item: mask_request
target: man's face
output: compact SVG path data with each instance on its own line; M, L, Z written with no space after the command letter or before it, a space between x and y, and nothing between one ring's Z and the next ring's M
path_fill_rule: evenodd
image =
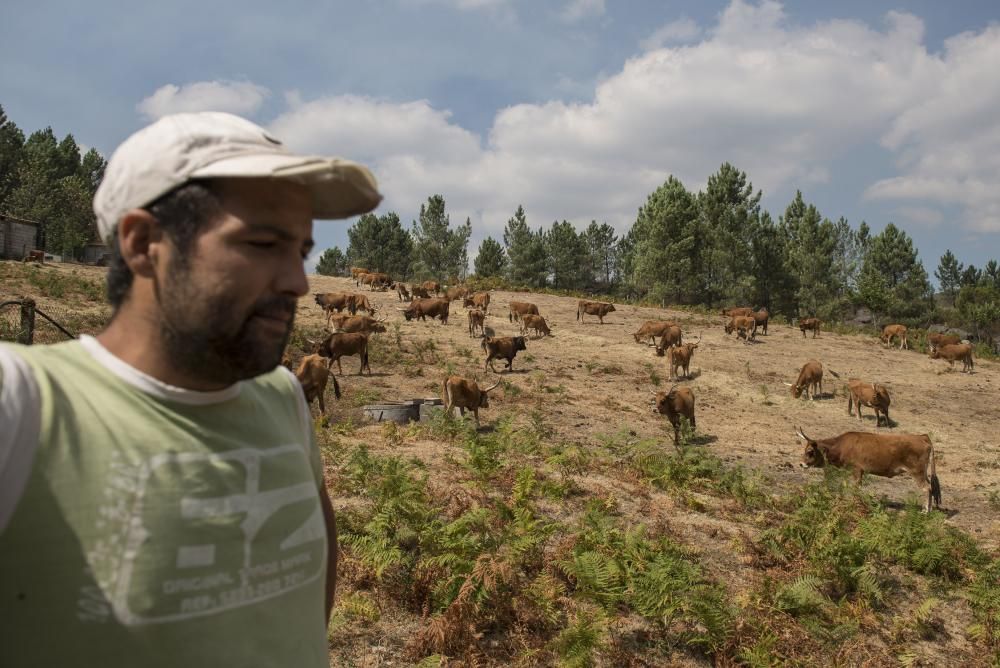
M219 195L223 211L217 218L207 223L193 241L189 252L182 258L171 244L172 254L157 273L156 288L165 351L178 370L205 381L227 385L269 371L278 365L292 328L297 299L309 289L302 264L313 245L310 195L304 186L288 182L264 179L226 179L215 182L214 189Z

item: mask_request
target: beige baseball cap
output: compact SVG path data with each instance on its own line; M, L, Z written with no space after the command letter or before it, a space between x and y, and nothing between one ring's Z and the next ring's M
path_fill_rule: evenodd
M241 117L221 112L200 112L169 115L134 133L117 148L107 165L103 179L95 194L93 205L101 237L108 240L124 214L131 209L144 207L175 188L193 179L232 177L266 177L291 180L307 186L312 194L314 219L341 219L365 213L375 208L382 199L373 174L363 165L338 158L294 154L263 128Z

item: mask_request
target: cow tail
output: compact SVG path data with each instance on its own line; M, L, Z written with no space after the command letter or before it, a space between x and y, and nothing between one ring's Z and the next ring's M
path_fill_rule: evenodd
M929 474L929 480L931 487L931 496L937 507L941 507L941 489L939 480L936 474L936 467L933 444L930 445L930 458L928 466Z
M336 399L341 399L341 390L338 382L336 377L331 370L330 375L332 377L335 396Z
M576 316L576 320L579 321L581 316L580 312L582 307L578 306L578 310Z
M448 388L448 377L442 382L442 398L444 402L445 410L446 414L449 412L450 398Z

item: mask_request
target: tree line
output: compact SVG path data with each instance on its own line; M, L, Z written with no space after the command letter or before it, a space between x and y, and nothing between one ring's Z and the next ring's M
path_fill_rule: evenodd
M776 220L761 207L762 192L755 189L745 173L725 162L708 180L704 191L693 192L672 176L647 197L630 229L620 237L610 224L593 221L582 231L566 220L532 228L521 205L507 222L501 239L484 238L474 261L473 276L533 290L549 288L659 303L714 306L736 304L767 308L788 318L814 316L829 321L853 318L859 307L870 309L875 325L891 321L918 326L939 322L969 328L980 338L989 339L1000 318L1000 268L994 259L982 269L961 265L949 249L942 257L935 275L941 286L936 295L910 236L892 223L875 235L864 221L855 229L843 217L830 221L798 191ZM443 197L433 194L421 208L419 218L407 232L396 213L363 216L350 228L347 252L335 247L322 254L318 272L343 275L349 266L364 266L405 280L431 278L455 281L465 279L470 223L451 229Z
M76 258L86 244L97 237L95 217L92 208L93 196L103 176L106 162L95 149L90 149L81 155L81 150L71 133L59 140L50 126L32 133L26 138L23 131L8 117L0 105L0 213L40 223L41 245L46 251Z

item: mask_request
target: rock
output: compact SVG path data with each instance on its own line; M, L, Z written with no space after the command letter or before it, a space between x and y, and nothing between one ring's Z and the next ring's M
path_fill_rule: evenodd
M860 324L871 324L874 320L872 312L867 307L859 307L856 311L853 322Z

